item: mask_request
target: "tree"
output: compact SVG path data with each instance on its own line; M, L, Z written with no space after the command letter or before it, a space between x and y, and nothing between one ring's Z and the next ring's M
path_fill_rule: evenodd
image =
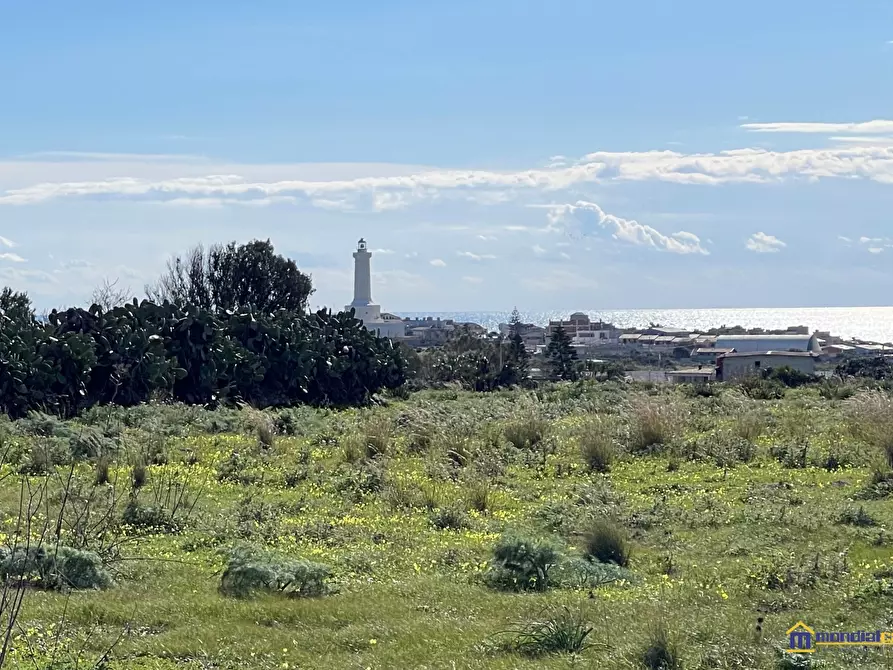
M529 355L524 344L522 333L523 326L517 307L511 313L508 358L509 364L514 370L515 383L520 383L526 381L528 377L529 359Z
M551 365L553 377L558 380L575 380L577 376L577 357L576 352L572 346L570 337L560 324L553 332L546 350L546 358Z
M91 303L99 306L105 311L109 311L129 301L133 296L129 286L123 287L118 285L119 279L112 281L105 277L100 285L94 288L91 298Z
M16 292L5 286L0 294L0 317L4 317L8 319L13 323L19 325L29 325L33 323L35 316L31 301L28 295L23 292Z
M306 312L309 297L313 291L311 277L301 272L293 260L277 255L270 241L255 240L241 246L232 241L225 246L213 245L207 251L200 245L192 248L182 257L178 256L168 261L167 269L155 284L145 287L150 299L158 303L166 301L179 306L191 305L213 312L235 312L251 308L267 314L280 310Z

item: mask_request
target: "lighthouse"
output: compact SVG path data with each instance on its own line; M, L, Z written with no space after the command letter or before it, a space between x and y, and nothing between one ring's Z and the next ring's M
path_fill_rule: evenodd
M396 338L405 336L405 326L402 320L389 314L382 314L380 306L372 302L371 287L371 259L372 255L365 240L361 237L357 244L357 250L353 253L354 263L354 294L353 301L345 307L346 311L354 310L355 317L362 322L366 329L374 332L382 337Z
M354 297L351 305L355 308L364 307L372 305L371 290L371 252L368 251L366 241L362 238L358 241L357 250L352 254L355 260L354 277Z

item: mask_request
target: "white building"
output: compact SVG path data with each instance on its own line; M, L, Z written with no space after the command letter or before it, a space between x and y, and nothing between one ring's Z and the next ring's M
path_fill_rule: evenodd
M821 353L821 348L816 335L805 335L789 334L775 335L768 334L764 335L721 335L716 337L715 347L725 349L733 349L738 353L800 351Z
M346 306L347 311L354 310L355 316L369 330L382 337L395 338L404 337L406 328L402 320L392 314L382 314L380 306L372 302L371 289L371 253L367 248L367 242L361 238L353 255L355 260L354 297L352 303Z

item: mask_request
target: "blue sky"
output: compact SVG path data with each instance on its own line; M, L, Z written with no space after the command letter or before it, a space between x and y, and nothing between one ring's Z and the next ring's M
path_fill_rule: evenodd
M351 251L362 234L374 248L375 299L391 311L437 310L659 307L890 305L893 268L893 9L890 2L596 2L590 1L306 2L0 2L0 282L29 292L41 308L84 302L101 278L116 278L139 294L171 255L196 243L267 238L314 276L316 305L342 306L351 300Z

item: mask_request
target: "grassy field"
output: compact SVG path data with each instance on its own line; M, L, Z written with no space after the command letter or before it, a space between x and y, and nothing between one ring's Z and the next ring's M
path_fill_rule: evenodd
M818 630L893 629L893 508L885 494L893 491L893 401L889 395L860 393L844 400L811 388L790 390L782 400L754 400L729 387L710 397L695 397L680 390L593 383L481 395L451 391L425 392L372 409L332 412L304 408L267 412L160 406L95 410L75 423L39 416L1 426L7 457L0 493L6 542L13 537L24 472L35 498L32 535L48 518L51 536L61 507L60 544L96 553L114 584L101 589L28 588L15 633L10 667L45 668L330 668L648 668L675 654L676 668L807 668L809 659L783 654L787 629L801 619ZM891 668L893 649L821 649L812 660L812 668ZM522 535L549 570L530 583L522 568L498 570L493 551L500 544L517 554L522 543L506 536ZM298 594L259 588L239 597L220 583L282 573L307 577ZM237 548L256 552L248 561L231 558Z

